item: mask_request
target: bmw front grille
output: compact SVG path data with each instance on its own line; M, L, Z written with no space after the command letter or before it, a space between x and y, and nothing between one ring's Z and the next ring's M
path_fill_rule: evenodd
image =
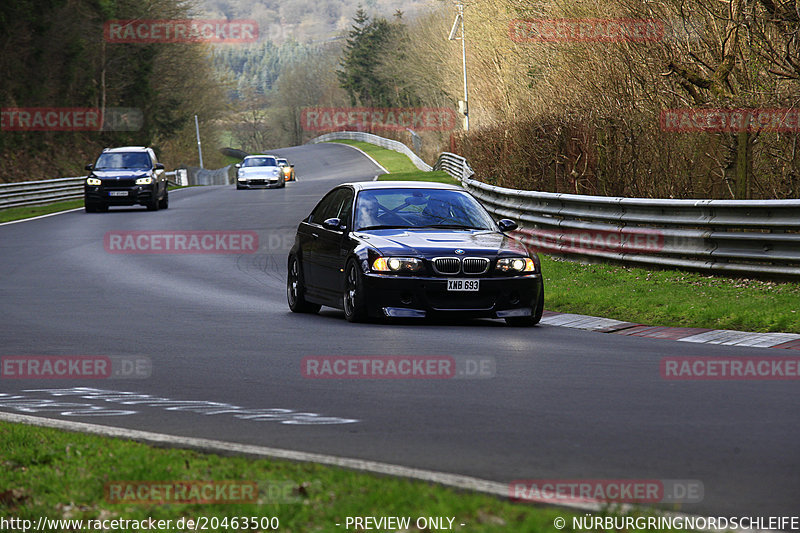
M461 258L457 257L440 257L432 259L433 268L435 272L441 275L455 275L461 273L473 275L479 275L488 271L490 261L486 258L474 257Z

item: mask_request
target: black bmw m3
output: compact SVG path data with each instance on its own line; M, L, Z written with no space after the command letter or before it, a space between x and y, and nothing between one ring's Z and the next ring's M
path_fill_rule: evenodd
M532 326L539 322L543 309L543 283L538 256L518 241L505 234L518 226L508 218L496 222L476 199L459 187L433 182L386 182L343 183L326 194L309 215L298 226L295 242L288 256L287 294L289 306L293 312L317 313L322 305L343 309L348 321L357 322L369 318L455 316L467 318L502 318L512 326Z

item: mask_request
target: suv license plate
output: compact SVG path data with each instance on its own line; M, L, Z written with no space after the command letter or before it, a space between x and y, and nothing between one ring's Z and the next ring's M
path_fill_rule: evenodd
M447 282L447 291L479 291L479 280L469 279L448 279Z
M111 191L107 194L109 194L109 196L128 196L128 191Z

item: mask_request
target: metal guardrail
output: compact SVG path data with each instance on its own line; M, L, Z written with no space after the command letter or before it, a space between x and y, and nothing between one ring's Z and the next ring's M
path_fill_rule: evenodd
M511 218L520 225L516 235L533 248L544 253L582 258L597 261L610 260L634 266L651 266L729 273L800 277L800 200L678 200L589 196L517 190L493 186L471 178L475 174L464 157L444 151L432 169L445 171L457 179L498 218ZM358 140L382 139L381 147L389 140L363 133Z
M676 200L590 196L514 190L494 186L464 177L461 183L496 216L513 219L520 224L519 235L524 242L542 252L643 265L725 272L729 274L764 274L780 276L800 276L800 200Z
M419 169L425 171L431 171L432 167L426 163L407 146L399 141L388 139L373 134L362 132L345 131L341 132L333 132L314 138L305 144L313 144L335 140L351 140L367 142L373 144L407 155L415 166Z
M433 170L443 170L455 178L462 181L466 178L470 178L474 173L465 158L456 154L448 152L442 152L433 167Z
M87 176L62 178L4 184L0 184L0 209L47 204L69 200L82 199L84 194L83 186ZM185 170L180 169L164 173L171 178L170 183L174 185L187 185Z
M44 204L74 199L83 198L83 183L87 177L73 177L6 184L0 184L0 209L5 208Z

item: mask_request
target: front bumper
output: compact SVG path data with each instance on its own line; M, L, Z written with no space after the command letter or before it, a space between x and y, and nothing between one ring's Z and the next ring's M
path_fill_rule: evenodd
M100 185L96 186L84 185L84 199L86 203L97 205L116 205L120 206L131 205L146 205L151 202L155 193L155 184L147 185L119 186L108 186Z
M413 277L364 273L364 295L368 313L372 316L414 317L437 316L457 316L467 318L503 318L515 316L529 316L535 312L540 293L543 289L541 274L510 277L463 277L458 279L480 279L480 290L473 292L455 292L447 290L447 277Z
M273 178L258 178L243 180L237 180L237 185L242 188L263 188L278 187L282 184L283 180L283 176L278 176Z

